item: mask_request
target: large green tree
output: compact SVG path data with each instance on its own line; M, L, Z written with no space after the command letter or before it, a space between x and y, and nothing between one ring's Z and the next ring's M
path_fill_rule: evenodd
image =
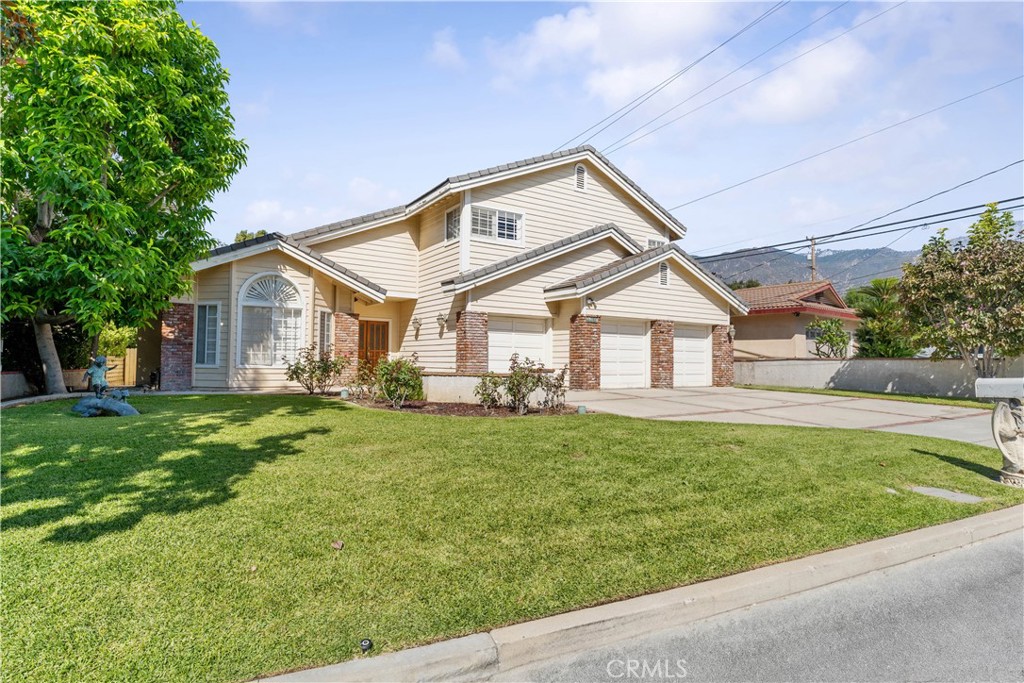
M898 277L874 279L867 285L848 291L845 296L846 301L849 306L856 309L861 321L855 334L858 343L857 356L868 358L899 358L912 357L918 350L917 344L900 317L900 307L899 299L900 281Z
M4 69L0 92L3 106L2 127L2 317L32 320L49 393L64 391L50 325L74 321L90 334L98 334L107 321L138 327L154 319L172 298L189 290L191 261L203 256L214 242L204 228L212 216L210 202L244 164L246 145L236 138L226 90L228 75L211 40L181 18L171 0L115 0L108 2L58 2L4 3L29 26L12 41L5 41Z
M950 242L944 228L924 246L921 255L915 262L904 265L899 297L903 316L910 329L918 333L922 345L936 347L934 358L961 357L982 377L994 377L999 359L1024 354L1024 229L1016 226L1010 212L999 212L996 204L990 204L978 221L969 228L966 241Z

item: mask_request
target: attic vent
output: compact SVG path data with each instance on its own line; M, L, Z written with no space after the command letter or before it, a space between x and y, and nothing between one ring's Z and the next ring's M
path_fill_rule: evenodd
M669 282L669 268L668 263L664 262L659 265L659 282L661 286L668 286Z
M581 164L577 164L575 167L575 185L577 191L586 191L586 168Z

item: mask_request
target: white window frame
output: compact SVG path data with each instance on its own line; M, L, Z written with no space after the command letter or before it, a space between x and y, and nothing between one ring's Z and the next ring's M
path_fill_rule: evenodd
M286 367L280 359L272 357L272 365L248 365L243 362L242 347L244 305L243 301L251 283L266 276L274 276L279 277L289 283L297 290L300 305L295 307L301 311L301 318L299 327L300 337L298 341L298 348L306 347L309 327L306 317L308 313L305 299L301 287L293 280L279 271L264 271L251 276L244 281L237 294L236 341L236 368L277 369Z
M523 245L525 241L526 227L526 213L520 209L500 208L479 205L472 205L470 212L471 222L469 235L472 240L500 244ZM499 213L509 214L518 216L518 233L516 239L503 238L498 236L498 217ZM492 217L493 234L489 235L479 234L473 231L472 222L473 213L478 211L490 213Z
M667 244L667 240L660 238L647 238L647 249L654 249Z
M316 308L316 322L317 352L322 354L325 348L321 343L323 336L323 326L324 314L328 315L328 342L327 346L333 351L334 325L334 312L327 308Z
M659 265L659 287L670 287L670 269L669 265L666 261L662 261Z
M196 305L194 317L193 347L193 363L195 368L215 368L220 366L221 330L221 311L222 305L221 301L198 301ZM199 317L198 312L200 307L215 308L216 310L217 323L215 328L216 334L216 339L213 364L209 362L199 363L196 359L196 352L198 348L197 342L199 329L198 324ZM207 320L209 316L209 311L207 311ZM206 332L208 334L208 326Z
M585 193L588 189L589 179L587 170L585 165L580 163L575 165L573 171L573 183L576 191ZM583 180L582 187L580 186L579 179L581 169Z
M460 206L457 206L445 212L443 229L444 233L444 241L446 244L459 243L462 230L461 223L461 214L462 210ZM454 214L459 223L457 227L457 232L454 236L450 237L448 233L448 217L453 214Z

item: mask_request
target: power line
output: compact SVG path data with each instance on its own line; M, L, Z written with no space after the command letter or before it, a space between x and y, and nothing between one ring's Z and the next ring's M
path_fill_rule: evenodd
M976 97L1024 78L1024 74L1007 80L921 113L832 147L753 177L667 209L673 211L744 185L805 162L871 137Z
M851 0L847 0L813 21L794 32L728 73L695 92L685 99L625 135L610 143L604 148L606 150L627 139L649 125L657 121L691 100L715 86L775 49L784 44L794 37L805 31L847 5Z
M838 39L893 10L905 4L907 0L886 9L875 15L851 27L838 35L819 44L780 64L772 69L749 80L713 99L647 132L612 149L608 149L603 153L610 155L694 113L715 102L720 100L760 79L765 77L795 61ZM643 127L654 121L649 121Z
M671 76L611 114L601 121L557 147L554 151L567 147L571 143L611 118L613 119L583 140L580 144L584 144L595 137L633 111L680 77L725 46L789 3L789 0L783 0L767 10L758 17L711 50Z
M937 218L943 218L943 220L957 220L961 218L975 217L982 213L973 213L960 216L951 216L951 215L985 208L989 204L980 204L931 214L909 218L868 227L855 226L853 228L815 237L820 241L827 243L845 240L832 240L832 238L858 233L872 233L864 237L876 234L885 234L885 232L872 232L879 229L903 224L911 222ZM711 261L728 260L735 258L741 258L744 252L756 251L798 244L802 245L809 241L805 238L728 252L724 254L695 258L703 263ZM1016 197L996 201L997 205L1024 199L1024 195Z
M925 198L900 207L880 216L871 219L853 226L841 233L852 232L864 226L892 215L945 194L949 193L968 185L1017 165L1024 163L1024 158L994 170L958 184L952 187L935 193ZM730 246L744 240L725 244L700 250L698 251L709 251L726 246ZM884 227L897 224L893 223L880 225L874 227ZM781 232L788 232L789 228L785 230L779 231L769 234L778 234ZM933 217L943 215L944 214L934 214L927 217ZM981 207L966 207L962 210L977 208ZM909 220L919 220L919 218L906 219ZM838 219L830 219L830 221L821 221L828 222ZM799 227L809 227L805 225Z

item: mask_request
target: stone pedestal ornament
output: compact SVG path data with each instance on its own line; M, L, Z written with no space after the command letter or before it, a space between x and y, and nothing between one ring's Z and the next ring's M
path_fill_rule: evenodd
M1009 379L977 379L975 395L979 398L991 398L997 400L992 415L992 430L994 438L1003 458L1003 464L999 476L1000 483L1024 489L1024 403L1024 378L1013 378Z

